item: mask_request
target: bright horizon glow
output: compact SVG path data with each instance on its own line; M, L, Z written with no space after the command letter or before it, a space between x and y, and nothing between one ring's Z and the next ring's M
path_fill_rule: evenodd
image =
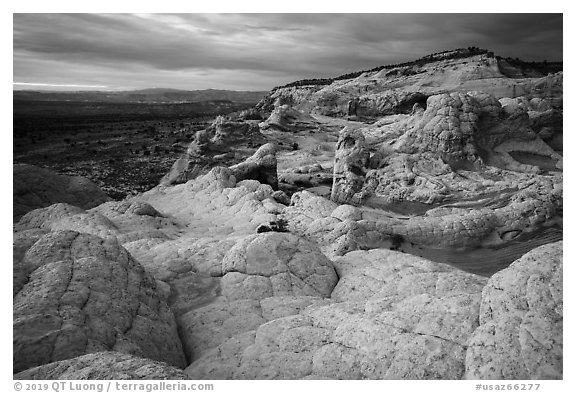
M13 86L29 86L50 87L72 87L93 88L110 88L109 86L99 85L94 85L72 84L57 84L43 83L21 82L13 82Z

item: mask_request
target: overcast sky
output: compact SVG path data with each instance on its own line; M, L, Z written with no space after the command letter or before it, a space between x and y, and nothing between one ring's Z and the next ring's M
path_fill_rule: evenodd
M117 90L162 87L192 90L211 88L237 90L264 90L303 78L330 77L387 64L412 60L434 52L462 47L476 46L492 50L498 55L517 57L527 60L562 60L562 14L13 14L13 76L14 88L85 90Z

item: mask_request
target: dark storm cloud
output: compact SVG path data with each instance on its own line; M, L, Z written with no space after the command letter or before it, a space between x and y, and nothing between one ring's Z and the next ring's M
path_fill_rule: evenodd
M165 15L157 16L84 16L68 15L50 16L44 24L38 22L43 16L26 16L22 21L15 20L14 46L15 52L35 53L44 58L55 59L72 63L96 64L109 63L130 67L136 65L142 65L163 70L199 69L203 68L284 71L294 68L297 72L304 63L290 65L284 56L289 52L295 58L305 57L305 48L293 43L294 37L283 37L284 32L294 33L303 29L284 29L272 26L254 26L250 29L235 22L235 18L225 18L233 21L219 20L210 21L192 16ZM252 30L263 30L274 35L257 33Z
M150 80L176 87L193 88L200 82L197 78L204 76L202 83L221 83L210 87L225 87L233 81L241 89L243 77L245 86L264 89L300 78L327 77L384 64L411 60L433 52L474 45L494 50L497 54L533 60L562 60L562 14L552 14L151 14L102 14L14 14L14 81L58 82L70 75L80 80L70 81L106 85L123 81L127 87Z

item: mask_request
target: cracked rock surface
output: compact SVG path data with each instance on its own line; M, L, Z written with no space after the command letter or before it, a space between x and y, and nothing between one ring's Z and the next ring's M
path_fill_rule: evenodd
M542 281L558 279L558 269L546 265L554 252L534 253L498 274L507 279L487 279L411 255L382 249L350 251L329 261L317 244L370 241L370 220L377 218L372 211L349 205L341 205L306 192L294 194L290 207L281 206L294 229L293 233L252 233L258 220L275 216L271 187L252 180L237 182L226 168L218 169L187 184L153 191L129 202L109 202L89 211L106 219L119 232L105 236L53 229L59 219L85 215L85 211L59 204L30 215L15 227L15 278L14 318L15 372L45 364L28 372L54 379L59 372L71 377L79 367L78 377L103 378L108 375L136 379L138 375L124 359L117 362L129 371L112 367L109 374L98 374L91 365L104 365L124 353L184 368L186 379L429 379L493 378L493 374L475 374L475 364L506 363L483 352L484 329L491 321L486 303L505 315L517 301L513 295L503 298L491 294L491 282L516 292L524 271L537 270L529 275L536 286L527 301L534 305L534 312L515 311L497 327L506 338L514 322L527 327L520 348L528 366L545 377L558 378L558 335L561 330L561 295L549 288L553 302L540 290ZM179 374L158 366L159 376L180 378ZM513 369L500 378L525 375ZM429 218L441 217L443 213L430 211ZM164 234L154 238L152 230ZM99 352L113 352L101 358ZM86 221L87 232L94 226ZM133 232L147 235L130 237Z
M222 277L218 280L219 296L209 304L186 313L179 318L181 333L186 353L190 360L199 358L206 350L216 347L238 333L252 330L268 321L282 316L294 314L305 307L329 296L337 282L338 278L331 262L323 255L315 244L290 234L280 233L266 233L257 235L251 235L240 240L229 250L222 260Z
M13 303L14 372L35 366L75 357L89 353L112 350L150 358L181 367L185 365L182 349L177 333L173 315L163 298L159 295L155 280L118 243L115 238L104 239L93 235L71 231L54 231L40 238L26 253L21 263L28 277L16 291Z
M561 379L563 367L563 331L562 242L558 242L539 247L528 253L504 270L493 275L482 292L482 301L480 309L480 325L475 331L470 341L466 356L466 369L465 378L470 379Z
M186 378L182 370L166 363L150 360L119 352L99 352L81 356L71 359L58 361L29 369L14 375L14 379L19 380L149 380L181 380Z
M185 371L191 378L276 379L328 378L341 379L415 379L419 378L458 379L463 375L466 341L478 325L478 315L481 289L486 279L435 264L420 258L385 250L355 251L334 261L341 279L334 290L331 299L309 305L297 314L269 321L254 329L235 335L194 361Z

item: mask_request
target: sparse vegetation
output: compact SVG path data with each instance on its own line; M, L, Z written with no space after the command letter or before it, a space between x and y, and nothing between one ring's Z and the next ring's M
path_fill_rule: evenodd
M254 104L224 101L182 104L136 103L120 103L24 100L15 92L13 120L14 161L51 168L60 173L85 176L93 181L113 198L121 199L132 193L145 191L157 185L161 178L185 149L179 142L189 143L196 132L207 127L216 115L244 109Z
M514 58L508 57L504 58L496 55L496 59L500 62L505 61L512 66L518 68L524 72L536 72L542 75L546 75L549 73L555 73L563 70L563 62L549 62L546 60L539 62L532 61L530 62L524 61L518 58Z
M289 232L287 220L283 219L284 218L280 218L275 221L271 221L268 225L261 225L256 229L257 233L274 232Z

